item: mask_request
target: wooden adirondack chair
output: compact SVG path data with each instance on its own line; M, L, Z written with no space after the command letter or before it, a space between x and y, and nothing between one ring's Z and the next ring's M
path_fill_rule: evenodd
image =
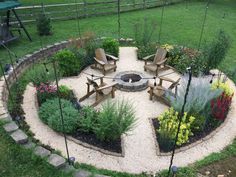
M81 98L80 99L79 101L81 102L90 96L94 93L96 94L96 99L94 103L90 106L96 106L108 96L109 96L110 94L113 99L115 96L115 92L116 88L115 87L117 83L115 82L114 82L110 84L105 84L107 83L103 82L103 78L101 76L100 81L100 85L96 84L98 83L93 80L88 78L87 79L87 91L86 95ZM91 85L94 88L92 89L91 90Z
M105 49L99 48L95 50L95 58L94 56L95 61L95 65L93 66L95 69L99 69L102 70L104 76L108 71L113 70L115 72L117 67L116 64L116 60L117 62L118 58L114 56L106 54L104 50ZM113 60L113 63L110 63L109 60Z
M166 57L167 51L165 49L161 48L159 48L156 53L156 54L151 55L143 58L144 62L145 60L144 71L145 71L149 70L153 72L155 72L156 76L158 76L159 69L165 67L165 63L167 59ZM148 59L152 58L150 57L154 57L154 58L153 62L148 64Z
M154 95L155 96L158 97L156 98L163 102L169 106L170 106L169 103L170 105L169 101L166 96L166 92L168 92L175 97L176 97L177 93L177 88L179 84L180 78L176 81L173 80L165 77L158 77L160 80L158 85L156 86L155 86L151 84L149 84L149 88L150 88L148 92L150 95L150 100L152 100ZM171 83L171 85L167 88L163 87L163 81L166 81ZM172 91L174 88L174 92Z

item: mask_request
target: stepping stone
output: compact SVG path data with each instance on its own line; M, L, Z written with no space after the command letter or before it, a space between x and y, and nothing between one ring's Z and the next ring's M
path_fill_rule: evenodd
M19 128L17 124L16 123L12 121L13 122L8 123L2 127L6 130L5 131L9 133L14 131L18 129Z
M65 166L66 161L65 158L62 157L56 154L51 154L48 159L48 162L53 166L56 168L61 168L61 167Z
M26 149L33 149L36 145L36 144L32 142L28 142L22 146Z
M5 117L0 118L0 120L7 123L8 122L12 121L12 120L9 116L5 116Z
M67 173L69 173L75 171L75 170L74 166L70 165L67 163L62 167L62 171L63 170Z
M77 177L89 177L93 174L92 173L84 170L79 170L81 171L76 172L74 176Z
M46 149L41 146L37 146L34 151L35 154L43 158L44 157L46 157L50 155L52 153L50 151Z
M16 143L20 144L24 144L28 142L28 137L22 130L18 129L18 130L14 132L10 135Z
M98 177L111 177L109 176L97 174L93 176Z

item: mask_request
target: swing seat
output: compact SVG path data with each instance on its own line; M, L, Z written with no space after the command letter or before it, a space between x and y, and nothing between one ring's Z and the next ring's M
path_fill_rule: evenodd
M9 28L6 23L2 24L0 26L0 44L6 44L10 42L18 39L18 37L13 35L13 34L9 29Z

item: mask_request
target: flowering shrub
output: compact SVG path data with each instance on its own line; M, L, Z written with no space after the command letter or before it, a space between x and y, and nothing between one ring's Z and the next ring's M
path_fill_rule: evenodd
M173 49L174 49L174 46L173 45L165 44L161 46L162 48L166 49L167 53L168 52Z
M42 83L37 87L36 88L37 92L37 96L39 105L40 105L46 101L47 99L51 99L55 97L56 95L57 89L55 85L45 84L46 83Z
M216 82L213 82L211 87L213 91L214 90L219 89L223 91L226 96L231 96L233 93L233 88L232 90L227 82L218 81L214 81Z
M225 120L226 117L230 107L232 100L233 94L229 95L228 95L224 92L223 91L222 95L217 98L212 100L211 103L211 111L212 111L211 113L214 118L218 120L222 120L221 121Z
M157 130L158 134L159 134L158 138L161 149L164 149L168 151L173 147L173 144L177 133L179 121L178 115L179 115L178 111L177 113L172 107L166 111L158 117L159 123L159 127ZM184 115L182 119L182 123L180 129L179 135L178 136L177 145L179 146L187 142L188 142L190 136L194 135L193 134L191 130L191 126L195 119L195 117L191 116L188 117L186 112Z

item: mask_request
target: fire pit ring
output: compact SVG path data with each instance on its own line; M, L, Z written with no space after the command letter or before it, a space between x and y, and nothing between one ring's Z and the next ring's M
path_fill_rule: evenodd
M115 77L115 79L117 83L117 87L118 89L123 91L134 92L144 90L146 89L148 84L148 80L142 78L145 78L144 74L136 71L126 71L118 73Z

